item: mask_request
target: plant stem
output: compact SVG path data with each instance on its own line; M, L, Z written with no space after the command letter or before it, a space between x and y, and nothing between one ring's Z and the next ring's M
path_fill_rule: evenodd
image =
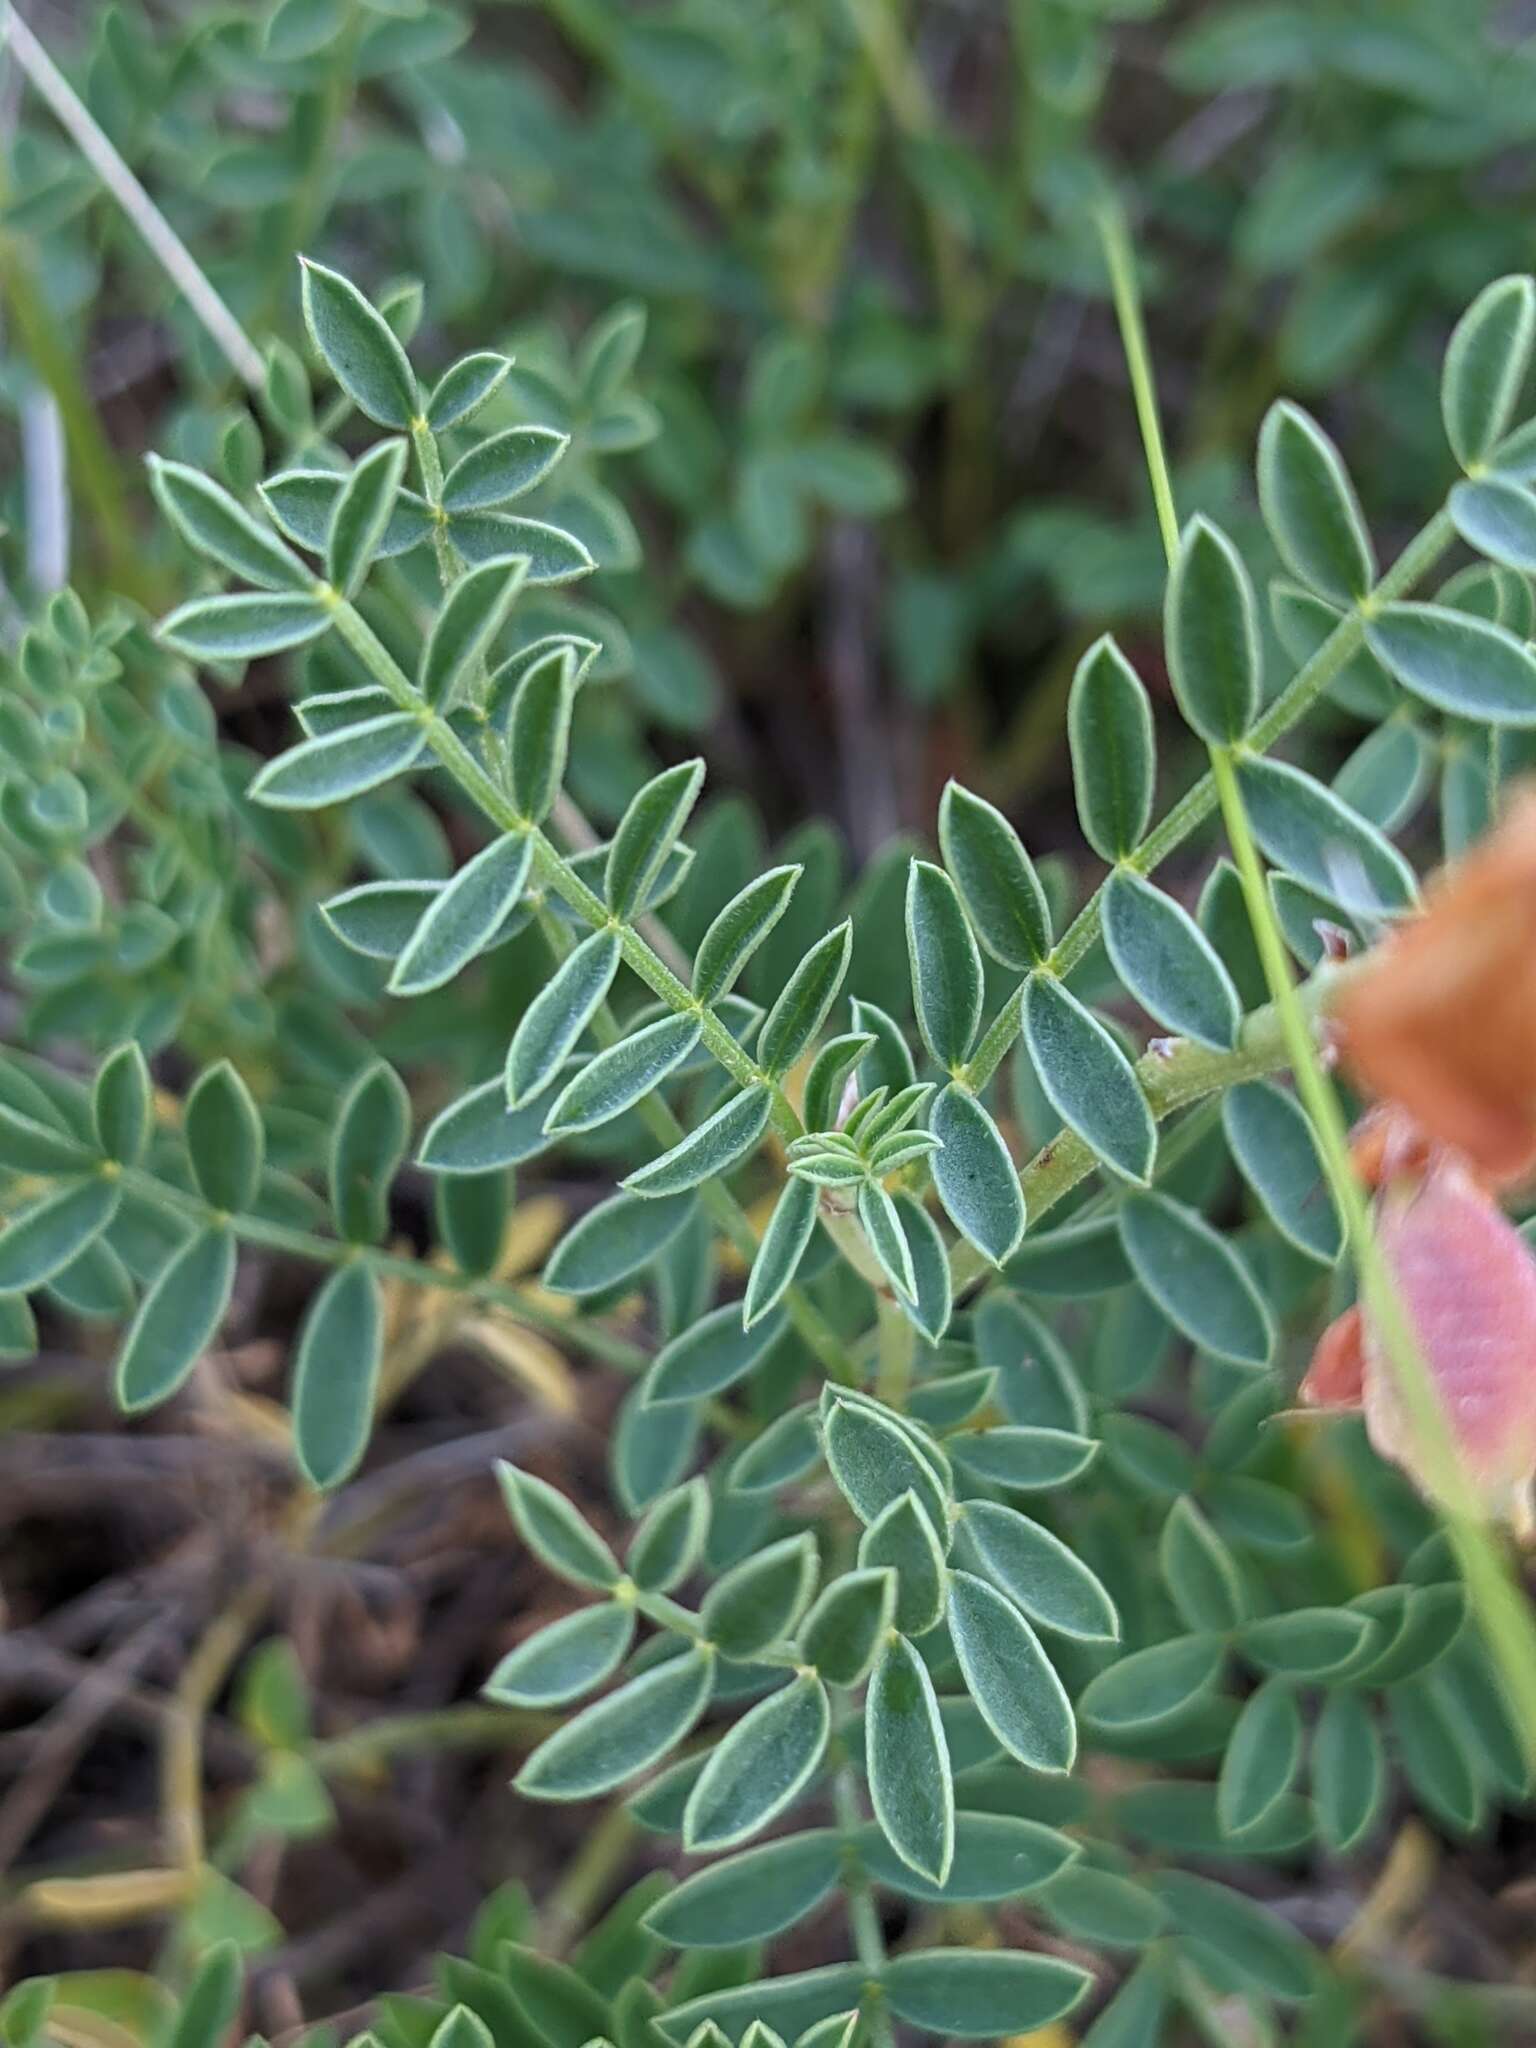
M1434 1499L1492 1656L1504 1676L1528 1758L1536 1764L1536 1621L1489 1536L1475 1489L1464 1466L1414 1325L1377 1240L1366 1195L1351 1157L1347 1123L1335 1089L1323 1068L1310 1018L1297 986L1245 807L1235 765L1239 757L1265 744L1257 727L1240 746L1210 745L1211 776L1290 1067L1316 1139L1326 1180L1346 1229L1365 1305L1384 1342L1383 1346L1424 1462L1426 1490ZM1100 221L1158 516L1170 569L1177 555L1179 537L1131 251L1118 210L1106 209Z
M263 387L264 371L261 357L237 320L102 129L9 0L1 0L0 24L21 68L99 177L242 381L253 390Z
M897 1302L886 1291L877 1294L878 1361L875 1392L880 1400L895 1409L904 1411L910 1388L915 1352L916 1333L912 1324Z
M842 1882L857 1958L877 1985L887 1962L886 1946L872 1887L858 1867L847 1867ZM863 1822L857 1776L851 1765L844 1764L834 1775L832 1787L833 1805L838 1828L845 1841L850 1841ZM878 1994L867 2003L864 2014L875 2048L895 2048L894 2030L883 1996Z

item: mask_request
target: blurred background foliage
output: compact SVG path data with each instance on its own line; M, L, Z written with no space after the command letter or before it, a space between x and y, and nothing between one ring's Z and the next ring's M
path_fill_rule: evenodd
M703 746L713 781L749 785L774 835L813 812L835 817L857 858L924 819L951 771L1010 809L1063 795L1062 700L1077 655L1107 625L1147 662L1163 572L1133 437L1122 431L1124 383L1092 213L1108 182L1134 210L1184 507L1218 513L1262 569L1265 558L1243 482L1262 410L1282 390L1318 407L1381 522L1411 519L1449 465L1421 392L1449 321L1484 280L1528 262L1536 119L1536 14L1493 0L1312 0L1163 7L1157 0L956 0L936 5L564 0L460 10L419 0L286 0L274 10L125 4L35 11L34 24L73 64L87 103L254 336L300 340L294 255L301 246L394 298L402 325L432 308L417 354L445 364L462 345L508 347L519 361L503 410L573 431L576 445L548 514L582 533L602 572L581 590L616 689L584 693L579 797L603 825L669 748ZM135 455L152 446L250 478L260 435L303 449L304 418L251 417L224 365L70 142L12 83L4 219L6 437L21 449L38 374L62 397L77 483L78 552L126 595L164 589ZM25 558L27 461L6 463L7 581L23 604L51 564ZM605 351L581 351L582 336L627 300L645 308ZM234 700L227 725L249 735L260 703Z

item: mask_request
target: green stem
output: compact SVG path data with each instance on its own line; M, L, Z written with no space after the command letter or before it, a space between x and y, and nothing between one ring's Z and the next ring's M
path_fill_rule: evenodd
M399 707L419 714L427 741L444 768L501 831L530 833L533 844L534 877L554 890L591 928L615 930L625 964L674 1012L699 1016L702 1041L725 1071L744 1089L768 1081L713 1011L700 1004L632 926L615 922L603 900L581 880L543 832L522 816L446 720L426 708L416 690L355 608L322 585L316 588L334 607L336 628ZM772 1084L771 1125L786 1141L803 1134L803 1124L780 1086Z
M1379 1334L1422 1459L1425 1489L1436 1502L1488 1647L1506 1682L1528 1758L1536 1764L1536 1620L1483 1525L1485 1510L1467 1473L1412 1321L1377 1239L1367 1198L1351 1156L1347 1122L1333 1084L1324 1070L1306 1003L1296 983L1236 774L1237 758L1263 745L1257 728L1240 747L1210 745L1210 772L1288 1060L1317 1142L1325 1179L1345 1225L1365 1305ZM1170 569L1176 557L1179 538L1131 252L1116 212L1100 218L1152 486Z
M915 1329L898 1303L886 1291L877 1294L877 1321L878 1337L876 1393L880 1401L897 1410L904 1410L910 1389L915 1352Z
M801 1287L792 1284L783 1297L783 1305L794 1326L831 1377L845 1384L857 1384L857 1373L839 1337ZM760 1244L748 1216L722 1181L713 1177L701 1185L699 1195L709 1219L750 1267ZM661 1096L654 1093L637 1104L637 1113L659 1143L668 1150L682 1139L686 1131ZM606 1001L595 1011L590 1028L603 1049L618 1043L623 1033ZM540 927L557 960L567 949L564 931L547 911L540 915Z
M1169 1053L1149 1052L1137 1062L1136 1074L1152 1114L1160 1121L1192 1103L1243 1082L1272 1074L1288 1065L1288 1056L1277 1005L1272 1003L1251 1012L1245 1020L1237 1048L1222 1052L1190 1042L1180 1042ZM1019 1173L1032 1231L1044 1215L1101 1165L1099 1158L1077 1134L1065 1130L1046 1143ZM952 1249L950 1263L955 1290L967 1289L994 1269L969 1243L961 1241Z
M887 1962L887 1953L873 1889L861 1869L850 1860L841 1880L857 1959L878 1986ZM834 1775L832 1787L833 1805L838 1828L845 1842L851 1841L863 1823L857 1773L846 1763ZM866 2001L864 2011L874 2048L895 2048L894 2028L883 1997L877 1993Z

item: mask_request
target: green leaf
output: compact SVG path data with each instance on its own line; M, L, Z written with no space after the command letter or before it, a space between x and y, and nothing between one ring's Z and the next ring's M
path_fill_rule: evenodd
M1336 446L1306 412L1284 399L1270 406L1259 435L1257 472L1260 503L1266 525L1287 568L1306 586L1345 606L1367 594L1377 578L1375 555L1354 490Z
M1417 898L1417 883L1411 867L1387 841L1327 788L1293 765L1249 755L1238 763L1237 776L1253 834L1268 859L1343 907L1367 910L1409 908Z
M1183 715L1195 732L1213 745L1241 740L1257 716L1261 695L1261 662L1254 597L1246 569L1229 539L1209 521L1199 516L1186 525L1168 582L1165 606L1165 645L1171 681Z
M106 1059L97 1073L93 1090L93 1122L104 1156L126 1165L135 1165L145 1152L152 1126L152 1084L144 1054L135 1041L118 1046ZM0 1151L6 1149L0 1136Z
M774 1316L745 1329L738 1305L728 1303L697 1319L658 1353L645 1383L647 1404L656 1405L703 1399L725 1390L752 1370L782 1332L782 1319Z
M547 1567L572 1584L608 1592L623 1576L610 1548L593 1532L568 1498L542 1479L498 1460L497 1473L505 1501L520 1537Z
M1030 1769L1047 1772L1068 1772L1076 1754L1076 1730L1070 1703L1058 1676L1021 1611L989 1583L965 1571L954 1571L950 1575L949 1629L965 1683L990 1729L1007 1751Z
M88 1172L97 1162L92 1149L82 1141L0 1101L0 1164L20 1173L49 1175Z
M1263 1669L1300 1679L1314 1679L1335 1675L1352 1662L1370 1637L1372 1624L1366 1614L1348 1607L1299 1607L1245 1624L1237 1641L1244 1656Z
M357 885L332 897L319 906L325 921L343 943L364 956L393 963L404 950L426 911L437 899L446 884L436 881L380 881Z
M472 565L511 555L527 559L526 581L531 587L563 584L590 573L598 565L580 539L553 524L527 517L493 512L480 514L456 514L449 521L448 530L451 541Z
M154 495L174 526L195 551L238 576L265 589L313 594L316 579L304 564L268 530L249 515L229 493L200 471L151 455L148 466Z
M576 663L570 646L558 646L524 670L510 708L508 751L511 797L520 815L537 825L551 810L564 779L576 681Z
M944 863L954 881L984 948L1000 964L1022 971L1049 957L1052 941L1050 909L1034 867L1009 821L993 806L951 780L944 792L939 811L939 837Z
M820 1191L808 1181L790 1178L781 1191L754 1258L742 1306L743 1326L751 1330L779 1301L792 1282L816 1226Z
M1078 1845L1056 1829L1009 1813L959 1811L956 1816L955 1850L948 1879L939 1886L915 1873L894 1855L875 1826L861 1828L856 1839L859 1859L875 1882L932 1904L984 1903L1019 1897L1050 1884L1075 1863L1081 1853Z
M751 1848L686 1878L646 1912L645 1925L661 1940L685 1948L724 1948L766 1939L806 1917L834 1887L841 1869L841 1844L832 1829L817 1829Z
M854 1033L871 1035L876 1042L870 1052L862 1057L859 1069L859 1086L864 1094L879 1086L886 1086L894 1093L902 1092L915 1082L915 1070L905 1034L892 1017L878 1005L854 996L849 1004Z
M1185 1494L1175 1502L1163 1527L1158 1553L1161 1576L1186 1626L1195 1631L1227 1632L1239 1625L1247 1610L1241 1578L1228 1550L1193 1500Z
M715 1005L730 989L750 958L783 916L804 868L794 864L772 868L742 889L715 915L697 949L692 980L693 995L705 1006ZM808 1128L819 1127L808 1120Z
M1441 408L1448 441L1461 467L1468 470L1484 461L1507 430L1528 371L1536 332L1536 283L1526 275L1509 275L1486 286L1456 324L1445 353L1441 385Z
M1089 1437L1056 1428L1006 1425L955 1438L949 1447L956 1463L969 1477L1008 1489L1026 1491L1053 1489L1068 1484L1081 1474L1097 1455L1098 1444Z
M240 1946L232 1939L215 1944L200 1960L182 1999L176 2025L168 2037L167 2048L205 2048L205 2044L223 2039L237 2016L245 1977Z
M633 1604L608 1601L575 1611L527 1638L499 1662L482 1690L488 1698L511 1706L542 1707L568 1704L593 1690L612 1674L629 1650L635 1631L635 1610Z
M1328 1691L1314 1730L1310 1752L1311 1788L1321 1837L1333 1854L1342 1855L1355 1848L1369 1834L1382 1808L1386 1786L1386 1761L1382 1741L1367 1703L1358 1692L1342 1687Z
M489 2028L468 2006L460 2004L453 2007L431 2035L427 2048L494 2048L494 2037ZM372 2043L373 2036L363 2036L364 2042Z
M404 439L392 438L377 445L361 459L346 479L330 522L326 546L327 580L345 597L351 597L362 585L384 541L395 509L409 451Z
M796 966L769 1012L759 1035L757 1052L760 1069L775 1081L792 1067L819 1033L846 974L852 947L852 921L846 921L819 940Z
M1244 1704L1226 1748L1218 1785L1217 1816L1225 1832L1237 1838L1261 1823L1290 1788L1301 1763L1303 1726L1294 1688L1280 1679L1271 1679L1258 1688Z
M437 614L422 655L416 684L425 703L441 711L450 708L463 693L463 687L506 619L526 576L526 557L508 553L486 561L463 574L450 588Z
M417 1161L425 1171L442 1174L477 1174L520 1163L549 1147L543 1127L548 1104L542 1095L513 1112L506 1107L504 1077L498 1076L473 1089L443 1110L424 1133Z
M329 1159L329 1192L339 1234L353 1243L378 1243L388 1231L390 1186L407 1149L410 1127L410 1100L403 1083L387 1062L375 1061L363 1069L345 1096L338 1116Z
M1157 1146L1156 1125L1133 1067L1100 1021L1055 977L1037 973L1026 984L1023 1002L1024 1038L1043 1091L1058 1115L1104 1162L1132 1181L1144 1183L1150 1179Z
M1174 1325L1196 1344L1215 1355L1243 1365L1262 1366L1269 1362L1276 1339L1268 1308L1243 1265L1226 1241L1197 1213L1155 1190L1127 1195L1119 1211L1121 1239L1138 1281Z
M420 400L416 379L401 344L386 321L346 277L301 257L303 314L311 339L341 387L364 414L379 425L407 431L417 416Z
M1316 1987L1316 1966L1309 1944L1276 1914L1228 1888L1181 1871L1157 1871L1146 1880L1162 1899L1198 1960L1206 1952L1237 1973L1240 1982L1284 2001L1307 1999Z
M608 995L621 959L621 942L615 931L598 930L576 947L526 1010L512 1038L506 1061L506 1094L509 1108L516 1110L535 1096L552 1080Z
M388 985L390 992L403 997L421 994L447 983L492 942L524 891L532 858L532 838L526 833L507 833L481 850L433 897L397 961Z
M1249 1082L1227 1090L1222 1103L1223 1128L1237 1167L1280 1232L1301 1250L1328 1264L1336 1264L1343 1247L1343 1235L1305 1111L1293 1096L1266 1082Z
M197 662L239 661L272 654L307 644L330 626L334 614L324 602L315 597L245 593L197 599L182 605L159 623L155 636L167 646Z
M1105 860L1116 863L1140 844L1150 819L1156 768L1156 747L1150 703L1143 683L1112 637L1106 633L1086 652L1075 672L1068 702L1068 730L1078 813L1086 840Z
M930 1129L942 1146L932 1163L936 1188L946 1211L961 1233L991 1262L1000 1265L1018 1245L1026 1222L1024 1199L1012 1158L993 1119L976 1097L953 1083L936 1098L930 1117Z
M951 1508L947 1488L929 1459L919 1451L913 1435L873 1401L850 1398L840 1390L833 1389L824 1424L824 1451L834 1481L860 1520L868 1525L876 1521L890 1504L911 1490L947 1548Z
M866 1676L892 1625L897 1581L890 1570L863 1568L843 1574L823 1590L805 1619L799 1639L800 1655L829 1684L847 1688L857 1685Z
M1163 2026L1170 2007L1172 1993L1161 1957L1155 1953L1148 1955L1121 1984L1082 2039L1081 2048L1150 2048L1164 2040Z
M899 1303L912 1322L930 1343L937 1345L948 1327L952 1308L952 1288L947 1249L937 1227L922 1204L908 1194L897 1194L893 1199L911 1258L915 1284L913 1299Z
M327 551L337 506L347 485L347 476L336 471L296 469L271 477L259 486L261 497L275 523L297 544L320 555ZM393 507L374 549L378 558L391 558L407 552L430 538L434 524L431 506L419 494L405 487L397 489Z
M414 713L395 712L304 742L269 761L250 783L247 794L257 803L280 809L315 809L342 802L377 787L414 765L427 745L420 720Z
M103 1175L69 1185L19 1213L0 1233L0 1294L26 1294L71 1264L115 1217L121 1194L119 1184Z
M666 1016L599 1053L573 1077L554 1101L544 1128L557 1135L593 1129L613 1120L655 1090L666 1077L687 1058L699 1041L703 1023L697 1015Z
M886 1965L879 1980L893 2012L913 2025L954 2038L1014 2036L1039 2031L1075 2008L1094 1981L1086 1970L1053 1957L998 1950L939 1949L902 1954Z
M1456 485L1451 492L1447 506L1457 531L1468 544L1490 559L1526 575L1536 567L1536 499L1528 485L1496 476Z
M707 1592L699 1617L702 1634L724 1656L736 1662L749 1662L791 1633L814 1594L820 1567L814 1536L809 1531L779 1540L727 1571Z
M756 1147L768 1125L773 1099L771 1088L762 1083L728 1099L718 1110L668 1151L627 1177L621 1185L633 1192L649 1197L675 1194L723 1173Z
M492 351L480 351L462 357L445 372L434 387L425 410L427 421L435 433L441 434L451 427L466 423L501 387L513 366L512 358Z
M0 2002L0 2040L9 2048L46 2048L45 2024L58 1996L59 1979L38 1977L16 1984Z
M554 469L569 445L569 436L544 426L514 426L478 444L457 461L444 480L442 505L452 514L485 510L532 491Z
M576 1295L603 1292L651 1264L686 1224L696 1204L690 1191L670 1197L651 1199L620 1192L590 1211L563 1237L542 1274L542 1284L553 1291Z
M307 1481L321 1491L333 1488L350 1475L361 1458L371 1430L383 1341L383 1308L378 1282L368 1264L358 1260L331 1275L311 1304L300 1329L292 1398L295 1457Z
M1367 623L1366 644L1386 669L1411 693L1443 711L1489 724L1522 727L1536 726L1536 657L1525 642L1502 626L1441 605L1399 602L1383 606Z
M689 1732L708 1702L715 1662L709 1650L695 1647L632 1680L567 1722L532 1753L515 1780L516 1789L526 1797L566 1801L598 1797L661 1760Z
M1471 1833L1483 1823L1487 1800L1479 1762L1472 1748L1470 1731L1458 1728L1437 1692L1431 1686L1395 1688L1387 1697L1388 1711L1399 1764L1420 1804L1457 1833Z
M520 1944L506 1943L497 1948L497 1971L510 1990L527 2022L548 2048L583 2048L611 2026L612 2018L608 2005L571 1965L552 1960Z
M918 1027L931 1057L941 1068L952 1072L967 1058L980 1022L982 1003L982 967L977 945L954 885L942 868L914 859L910 866L905 910L907 942Z
M701 1475L655 1500L634 1536L626 1560L629 1575L644 1592L662 1592L681 1582L696 1566L707 1536L711 1515L711 1502L707 1481Z
M1033 1623L1085 1642L1117 1639L1120 1623L1113 1603L1098 1578L1057 1536L1012 1508L982 1499L964 1503L960 1522L961 1538L987 1579L1016 1604Z
M793 2040L815 2025L858 2005L868 1978L862 1964L844 1963L764 1980L754 1967L750 1982L704 1993L660 2015L656 2023L667 2038L679 2047L693 2040L702 2023L711 2019L734 2041L755 2021L775 2028L785 2040Z
M802 1476L820 1459L820 1441L816 1424L814 1404L806 1401L781 1412L745 1449L730 1470L730 1491L746 1495L772 1492Z
M1139 1733L1169 1723L1212 1693L1222 1673L1226 1649L1220 1636L1194 1635L1171 1638L1126 1656L1093 1677L1078 1699L1078 1718L1102 1731Z
M247 1211L255 1200L264 1161L265 1140L260 1116L246 1083L227 1059L202 1073L186 1101L184 1131L193 1171L201 1194L215 1209L231 1212Z
M948 1747L931 1678L916 1649L900 1635L887 1642L871 1679L865 1707L867 1768L871 1801L882 1832L901 1859L920 1874L941 1885L948 1876L954 1852L955 1824L954 1795Z
M25 1360L35 1358L39 1348L36 1319L25 1297L12 1294L0 1297L0 1358ZM96 1249L107 1250L105 1244L98 1241Z
M648 896L692 810L703 782L704 764L696 758L662 772L643 787L630 802L610 844L605 875L605 897L611 914L620 921L633 918Z
M438 1239L461 1272L480 1278L493 1276L502 1258L511 1206L512 1188L505 1170L495 1169L483 1174L438 1177L433 1187L433 1211Z
M1109 876L1102 899L1102 928L1107 951L1119 979L1157 1022L1179 1035L1224 1051L1235 1047L1241 1020L1240 1002L1227 969L1193 918L1171 897L1130 869L1118 868Z
M893 1200L876 1182L867 1181L858 1191L857 1213L864 1236L891 1286L903 1302L910 1301L915 1293L915 1278L910 1251Z
M130 1414L157 1404L173 1394L185 1381L199 1357L212 1340L228 1306L236 1271L236 1240L228 1227L214 1226L196 1233L163 1264L140 1304L116 1364L115 1391L120 1406Z
M888 1566L895 1574L896 1588L893 1624L902 1634L915 1637L936 1626L945 1611L947 1589L944 1550L932 1524L914 1492L909 1491L890 1503L864 1532L858 1550L859 1565L869 1570Z
M822 1758L831 1728L830 1708L825 1688L815 1674L801 1674L757 1704L720 1739L690 1795L684 1815L683 1844L692 1853L735 1846L766 1826L798 1797Z

